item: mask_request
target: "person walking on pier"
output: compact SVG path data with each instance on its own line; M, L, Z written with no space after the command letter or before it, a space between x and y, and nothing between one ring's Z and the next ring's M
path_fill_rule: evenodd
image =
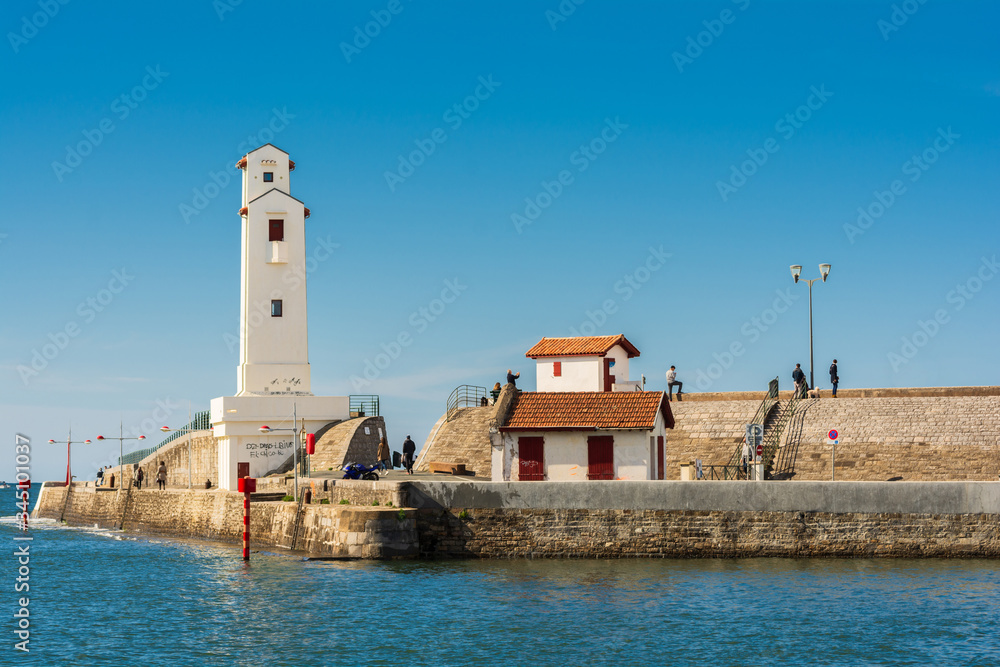
M673 387L677 385L677 394L679 401L681 396L683 383L676 380L677 376L675 366L671 366L666 375L668 390L668 400L672 401L673 395Z
M104 467L100 467L97 472L96 479L96 486L100 487L103 485L104 477Z
M829 372L831 381L832 389L832 397L835 398L837 397L837 392L839 381L839 377L838 370L837 361L838 360L834 359L830 367Z
M379 439L377 454L377 463L383 471L389 471L392 467L391 454L385 436L383 436Z
M144 477L144 473L142 467L137 467L134 476L137 490L141 490Z
M414 464L415 444L408 433L404 441L402 449L403 449L402 462L407 472L407 474L412 475L413 473L412 469Z
M156 480L158 485L159 490L164 490L167 477L167 468L164 461L161 461L159 466L157 472Z

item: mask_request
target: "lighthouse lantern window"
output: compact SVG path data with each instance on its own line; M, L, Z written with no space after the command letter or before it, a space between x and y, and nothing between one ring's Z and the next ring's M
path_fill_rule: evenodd
M264 172L263 175L263 182L273 182L273 172Z

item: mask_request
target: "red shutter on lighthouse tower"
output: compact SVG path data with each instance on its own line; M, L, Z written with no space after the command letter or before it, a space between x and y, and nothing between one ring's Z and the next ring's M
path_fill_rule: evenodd
M269 220L269 241L284 241L283 226L283 220Z

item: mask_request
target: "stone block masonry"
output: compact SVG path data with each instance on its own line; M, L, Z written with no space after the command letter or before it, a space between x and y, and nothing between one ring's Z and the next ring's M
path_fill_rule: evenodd
M301 506L288 502L257 502L251 508L251 540L254 545L302 550L312 555L342 558L559 558L815 556L854 557L1000 557L1000 482L623 482L619 481L495 483L464 481L360 482L342 481L321 493L353 503ZM242 528L242 496L221 491L147 490L118 493L75 484L68 494L65 486L44 486L36 505L35 516L64 520L71 525L123 526L126 531L221 540L238 545Z
M937 388L841 390L837 398L807 399L799 402L794 420L785 431L776 458L776 471L794 480L830 480L833 449L824 438L831 428L841 433L836 453L837 479L877 481L899 478L909 481L997 480L1000 475L1000 387L944 387ZM741 442L745 424L752 418L764 393L739 392L714 394L691 394L671 404L677 427L667 433L665 465L667 479L679 479L680 464L700 459L706 464L726 464ZM782 402L789 400L785 391L781 393Z
M43 486L33 514L37 518L63 519L68 525L84 525L159 535L202 538L239 544L242 538L243 518L242 495L222 491L188 490L126 490L120 493L99 489L79 483L68 492L65 486ZM300 506L291 502L252 502L251 507L251 548L264 546L303 551L313 556L343 558L390 559L416 556L417 552L415 511L396 508L312 504Z

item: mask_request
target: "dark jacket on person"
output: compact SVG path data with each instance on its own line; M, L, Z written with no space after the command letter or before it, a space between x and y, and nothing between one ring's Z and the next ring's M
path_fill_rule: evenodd
M833 383L839 383L839 378L837 364L833 363L830 367L829 371L832 384Z
M804 372L799 368L795 368L792 373L792 378L796 383L804 381L805 377Z
M404 455L408 454L412 456L415 452L415 443L410 438L406 438L403 444L402 450Z

